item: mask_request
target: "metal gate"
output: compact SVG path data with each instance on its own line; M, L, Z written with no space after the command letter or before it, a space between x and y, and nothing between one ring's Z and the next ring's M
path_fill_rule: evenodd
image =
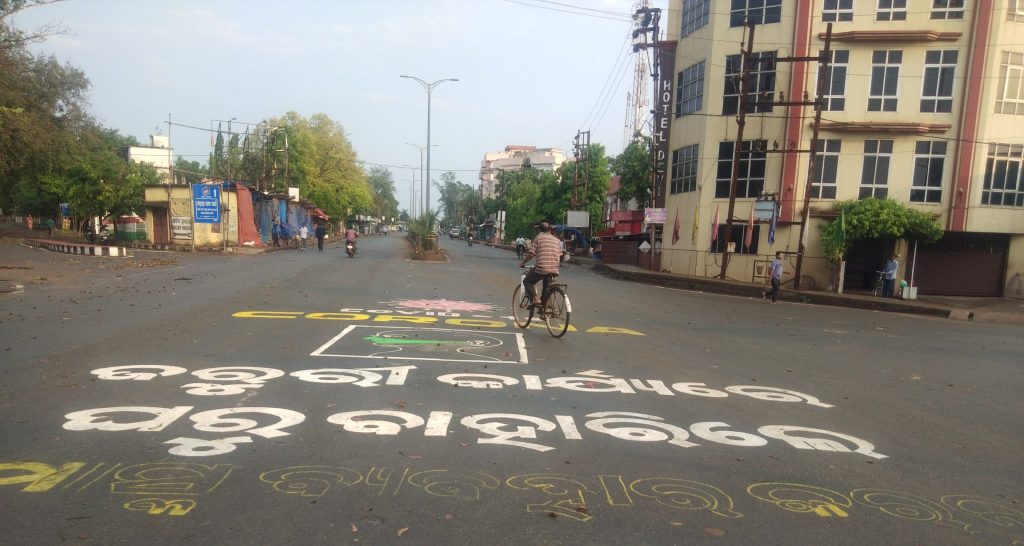
M1001 297L1009 245L1009 236L1004 234L992 234L947 232L941 240L933 244L919 246L914 274L919 294L959 296Z

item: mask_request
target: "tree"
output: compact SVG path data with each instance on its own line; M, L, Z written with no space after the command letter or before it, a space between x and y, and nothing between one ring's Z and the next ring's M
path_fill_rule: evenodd
M408 222L410 217L408 212L406 209L402 209L398 216L400 221L404 222Z
M389 169L382 167L374 167L369 170L368 181L373 194L372 197L372 215L384 218L387 221L398 216L398 202L395 196L395 186L393 176Z
M440 183L435 181L434 185L439 191L440 209L444 216L444 220L440 223L444 229L469 224L477 225L483 222L486 216L483 201L476 188L457 180L454 172L449 171L442 174Z
M941 226L932 215L911 208L890 199L868 199L837 202L832 209L838 212L838 218L820 227L825 257L834 262L840 262L854 241L861 239L912 239L924 242L934 242L942 238L944 232Z
M208 172L205 165L197 161L185 160L180 154L175 160L174 167L175 181L178 182L182 181L189 184L200 183L204 178L208 176Z
M605 147L597 143L591 143L589 150L589 167L590 179L585 192L586 208L590 216L590 227L592 231L598 231L603 226L603 212L611 175L609 160L605 154ZM570 193L575 165L575 160L567 160L561 165L558 171L559 179L569 186ZM564 212L560 217L564 219Z
M307 119L294 112L289 112L283 116L267 120L267 124L278 129L272 133L272 146L288 141L288 147L281 152L274 148L272 190L283 191L288 187L299 187L301 195L315 203L330 216L345 217L352 214L372 212L373 203L372 189L342 126L323 113L315 114ZM287 177L281 171L284 164L288 164ZM281 153L287 154L287 159L278 159Z
M621 154L610 161L611 171L620 177L620 188L616 195L624 201L635 199L640 209L647 207L650 201L651 179L651 166L650 137L639 135L625 148Z

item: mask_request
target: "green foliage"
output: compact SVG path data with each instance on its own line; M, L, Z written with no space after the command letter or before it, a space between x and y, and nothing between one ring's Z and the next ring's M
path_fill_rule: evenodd
M439 192L440 211L445 216L441 224L442 228L446 230L454 226L460 226L469 224L477 225L483 222L486 217L484 201L480 196L476 188L457 180L454 172L449 171L441 174L441 181L433 183Z
M371 215L384 218L386 222L390 222L392 218L398 218L398 202L395 196L395 186L392 173L386 167L372 167L368 176L368 180L372 193L372 208Z
M271 161L267 162L273 166L270 190L285 191L287 187L299 187L301 196L315 203L331 217L344 217L354 214L371 214L374 205L372 189L365 173L358 163L355 152L341 125L322 113L314 115L307 119L294 112L290 112L281 117L268 120L269 126L280 128L272 133L271 146ZM288 148L282 148L286 137L288 142ZM287 153L287 163L283 157ZM287 164L287 174L283 171Z
M194 161L185 160L182 156L178 156L174 163L174 174L176 183L185 183L192 184L201 182L203 178L209 176L205 165L198 161Z
M619 190L616 195L624 201L635 199L641 209L647 207L650 200L651 180L651 164L650 137L638 135L620 155L612 159L610 163L612 172L621 177Z
M595 143L590 145L589 154L589 168L590 178L586 193L586 208L590 215L590 228L594 231L600 230L603 226L603 214L606 196L609 188L611 175L610 162L603 145ZM565 208L556 216L550 219L561 222L565 220L568 207L575 166L575 162L571 160L563 163L559 169L558 174L559 179L566 187L566 192Z
M870 199L843 201L835 204L834 208L841 216L821 227L821 234L825 257L833 261L841 261L854 241L861 239L911 239L923 242L933 242L939 240L943 234L942 226L929 214L910 208L890 199Z

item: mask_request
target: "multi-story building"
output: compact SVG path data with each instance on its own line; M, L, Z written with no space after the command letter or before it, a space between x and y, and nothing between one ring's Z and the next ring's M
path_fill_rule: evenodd
M845 285L854 290L868 285L890 251L900 254L900 279L914 278L921 294L1023 296L1024 252L1024 44L1024 0L670 0L667 40L677 41L666 204L670 221L676 214L687 227L675 243L665 236L661 268L680 273L712 277L719 273L737 130L739 99L740 48L748 22L755 24L752 71L749 84L755 98L748 107L742 150L751 150L740 163L732 239L736 244L727 275L740 280L756 280L760 264L779 249L787 254L787 282L792 275L798 249L802 208L808 176L808 153L778 153L777 149L809 150L814 112L810 105L772 106L773 102L798 102L816 96L819 64L811 62L775 62L775 58L817 56L823 50L826 25L833 23L830 67L825 79L817 161L818 182L812 186L806 251L803 261L802 287L828 288L836 266L824 260L819 227L835 218L835 202L872 197L888 198L933 215L946 231L941 242L918 246L912 241L858 240L848 252ZM759 200L762 212L766 201L774 201L778 210L772 242L767 221L755 223L750 246L743 243L748 219ZM711 226L717 210L722 215L717 239L712 243Z
M502 171L516 171L526 167L541 170L555 171L565 160L565 151L557 148L538 148L534 146L507 145L502 152L487 152L481 162L479 190L483 198L494 197L498 174Z
M160 135L150 135L151 146L130 146L126 148L125 153L127 159L134 161L153 165L161 176L163 183L167 181L169 177L171 161L171 157L173 152L170 146L169 137Z

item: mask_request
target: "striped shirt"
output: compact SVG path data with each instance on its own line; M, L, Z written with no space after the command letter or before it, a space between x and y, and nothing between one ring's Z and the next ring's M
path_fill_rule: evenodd
M542 232L534 239L532 252L536 257L536 263L535 272L543 274L553 274L557 275L559 272L559 266L562 250L562 245L560 240L551 234Z

